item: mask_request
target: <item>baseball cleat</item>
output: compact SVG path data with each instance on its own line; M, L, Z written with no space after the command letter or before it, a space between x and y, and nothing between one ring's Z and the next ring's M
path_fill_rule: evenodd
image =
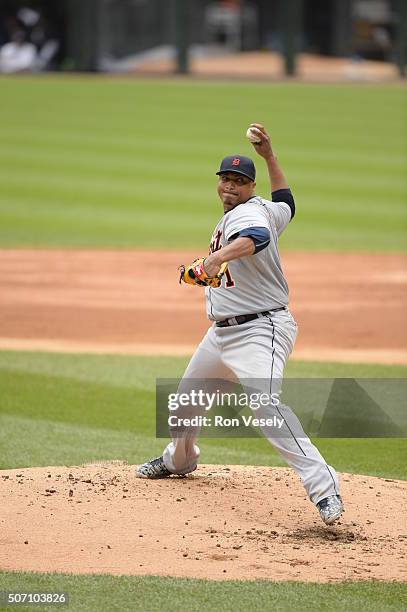
M163 460L163 456L151 460L137 467L135 474L137 478L138 477L143 478L156 479L168 477L172 474L166 467Z
M340 518L341 515L344 510L344 507L340 495L332 495L322 500L316 504L319 510L321 518L325 524L330 525Z

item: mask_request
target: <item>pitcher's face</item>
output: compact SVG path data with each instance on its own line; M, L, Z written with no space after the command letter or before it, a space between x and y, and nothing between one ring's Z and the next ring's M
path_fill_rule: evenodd
M226 172L219 175L217 191L220 198L223 204L225 212L227 212L236 206L250 199L254 194L256 183L248 178L238 173L232 172Z

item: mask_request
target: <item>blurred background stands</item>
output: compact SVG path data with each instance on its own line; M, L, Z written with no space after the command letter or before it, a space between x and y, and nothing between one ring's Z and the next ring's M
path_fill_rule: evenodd
M172 62L172 69L186 74L191 69L191 60L257 50L273 52L283 56L286 74L296 74L298 53L314 54L325 57L348 58L354 61L372 60L395 63L401 76L405 73L407 38L407 0L85 0L0 0L0 68L3 72L22 71L59 70L125 72L134 71L151 60Z
M8 73L15 72L33 72L48 69L58 69L63 58L64 50L62 43L65 27L63 23L64 15L63 8L56 3L38 1L28 2L1 0L0 5L0 71Z

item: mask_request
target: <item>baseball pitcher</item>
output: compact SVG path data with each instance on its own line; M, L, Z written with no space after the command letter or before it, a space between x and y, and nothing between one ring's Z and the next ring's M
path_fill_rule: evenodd
M271 188L271 201L256 195L256 170L252 160L242 155L232 155L223 159L219 168L217 190L224 212L212 235L208 256L180 269L180 282L205 286L207 315L213 323L193 355L180 384L181 389L188 389L188 381L199 379L211 380L222 378L226 380L253 381L257 391L279 393L285 364L293 348L298 328L288 308L288 286L282 270L278 248L278 239L295 215L295 201L284 174L273 151L269 135L263 125L255 123L248 129L248 136L256 152L266 162ZM266 407L264 414L277 416L284 424L278 435L272 427L262 426L263 433L290 466L297 472L312 503L316 505L324 522L329 525L338 520L343 511L337 475L333 467L329 466L304 432L296 416L288 406L280 404ZM137 468L135 475L146 478L160 478L188 474L196 469L200 453L197 443L198 429L191 428L181 436L174 436L160 457L147 462Z

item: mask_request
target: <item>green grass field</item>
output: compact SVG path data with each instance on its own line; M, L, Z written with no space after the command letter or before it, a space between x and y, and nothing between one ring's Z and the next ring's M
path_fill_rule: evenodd
M253 153L244 136L248 123L259 120L267 126L296 198L298 214L281 242L284 249L397 252L406 251L407 153L405 140L407 89L401 86L280 84L170 80L142 80L48 76L44 77L0 78L0 247L178 248L207 248L208 235L222 212L215 193L216 173L220 159L229 153ZM69 465L104 459L122 459L134 464L161 452L164 441L154 439L155 378L181 376L187 359L175 358L73 355L1 351L0 356L0 469L64 464ZM0 572L0 590L69 591L72 600L69 609L92 611L161 610L167 608L197 610L353 610L365 607L373 611L404 610L407 595L405 585L386 583L315 584L184 580L150 577L75 576ZM321 439L316 442L328 461L342 471L407 479L407 442L402 439ZM202 460L207 463L283 465L265 439L202 439ZM289 377L406 377L407 367L290 362L286 370ZM258 194L268 196L268 185L262 160L258 158Z
M222 211L215 195L216 172L221 157L231 153L254 154L244 135L249 122L259 120L269 128L282 165L286 171L297 200L297 218L281 241L285 249L400 251L406 248L406 122L407 88L400 86L383 86L229 83L194 81L45 77L1 78L0 127L2 136L0 147L0 246L31 246L148 247L157 248L206 247L210 230ZM258 193L268 196L268 186L262 160L258 158Z
M42 465L78 464L103 459L122 459L132 463L140 462L163 450L164 440L155 440L155 380L165 372L167 377L181 376L187 359L150 357L71 355L7 352L0 352L0 386L2 393L0 404L0 468ZM328 460L340 470L396 478L407 478L407 442L403 439L320 439L317 444ZM272 465L284 465L265 439L206 439L201 439L202 461L209 463ZM292 362L287 366L287 375L294 377L318 376L323 377L406 377L407 368L402 366L365 366Z
M40 575L13 573L2 573L0 577L0 590L9 591L17 588L24 591L67 592L70 596L70 606L56 607L17 607L23 611L66 609L78 612L112 612L135 611L152 612L172 609L177 611L184 609L194 612L205 610L217 612L251 612L303 610L350 612L365 608L373 612L395 612L405 609L406 591L404 585L366 582L315 585L291 582L282 583L233 581L218 582L154 577L136 577ZM2 608L9 612L14 608Z

